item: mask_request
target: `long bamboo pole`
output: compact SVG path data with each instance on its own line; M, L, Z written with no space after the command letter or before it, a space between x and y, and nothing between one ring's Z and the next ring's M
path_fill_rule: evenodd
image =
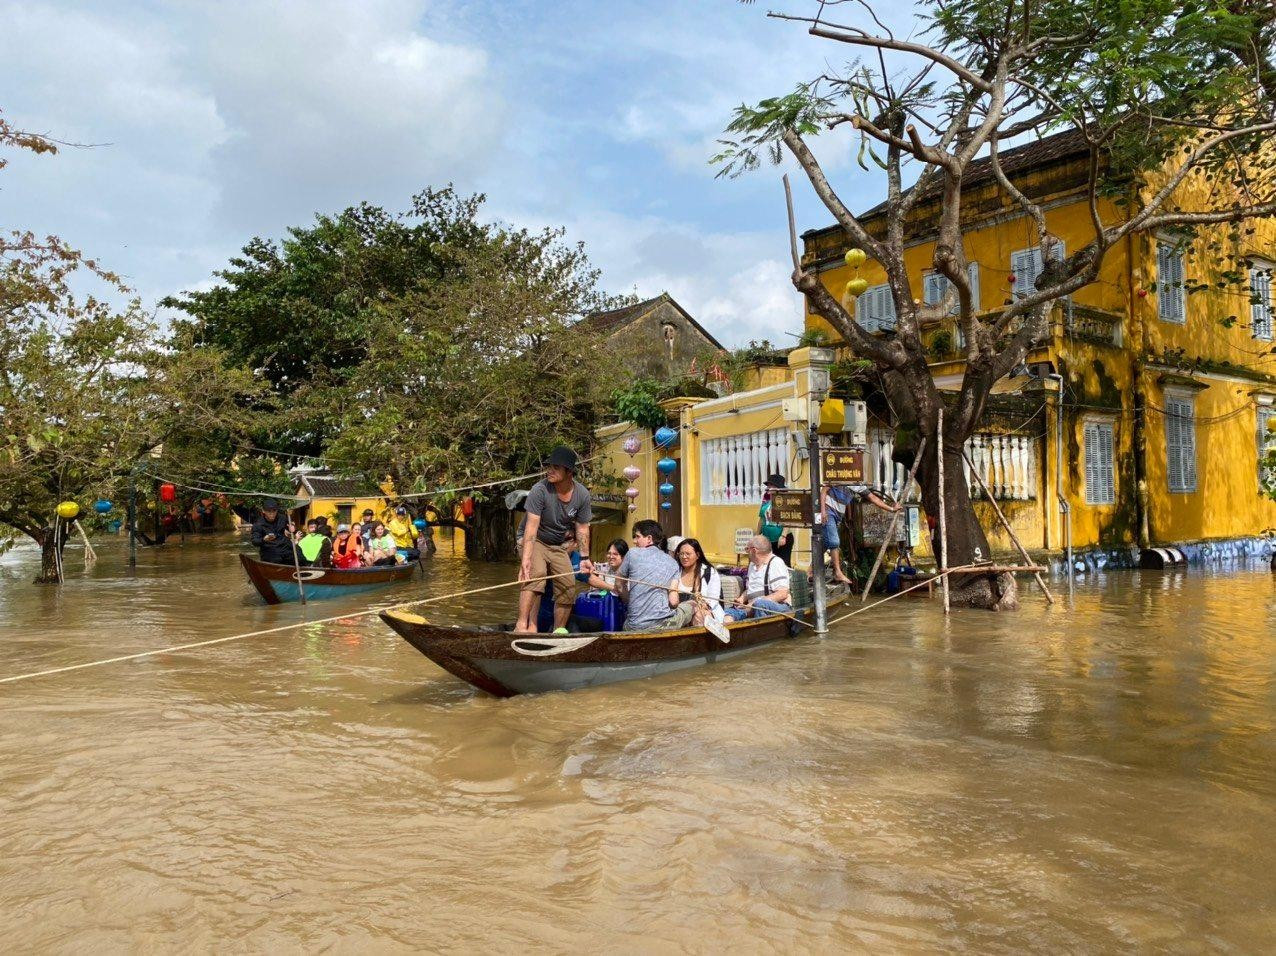
M942 585L944 613L948 614L950 610L950 598L947 572L946 506L945 501L943 413L942 398L937 413L937 469L939 500L938 528L939 532L939 570L942 576Z
M861 605L865 602L870 592L883 559L886 548L893 539L896 526L902 511L903 503L906 502L914 481L916 472L926 448L927 439L924 435L920 442L912 467L909 472L900 498L901 510L893 514L887 533L880 546L869 576L866 581L861 597Z
M963 447L963 458L994 509L996 514L1025 562L1031 566L1032 562L1026 550L1001 510L983 477L975 467L973 462ZM1041 588L1049 604L1055 603L1053 596L1047 586L1040 572L1034 572L1034 577Z

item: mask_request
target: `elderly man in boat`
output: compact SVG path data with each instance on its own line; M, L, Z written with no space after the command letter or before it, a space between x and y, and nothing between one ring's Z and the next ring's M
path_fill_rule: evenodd
M590 492L574 478L579 463L576 454L563 445L552 451L546 463L546 478L532 488L525 501L526 521L524 528L519 578L523 583L520 595L518 620L514 629L521 633L535 633L537 609L548 578L554 579L554 629L565 628L574 604L577 590L573 581L574 570L587 575L594 570L589 558L590 528L592 505ZM578 570L573 569L566 541L572 529L582 557Z
M790 570L787 565L778 555L774 554L770 540L765 535L759 534L751 539L747 549L750 560L744 593L737 597L733 606L726 610L726 615L737 622L750 616L763 617L773 614L792 615Z

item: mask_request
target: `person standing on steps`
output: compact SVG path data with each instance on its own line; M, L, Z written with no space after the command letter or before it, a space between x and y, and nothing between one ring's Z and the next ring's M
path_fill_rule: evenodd
M523 582L519 602L519 615L514 630L521 633L535 633L537 608L548 577L554 575L554 629L565 628L573 607L577 590L572 579L573 569L566 543L569 530L573 530L582 558L578 571L586 575L593 572L593 563L589 560L590 522L592 518L592 501L589 491L574 478L579 462L575 452L564 446L557 446L546 461L546 477L532 488L525 501L526 519L523 531L519 580Z

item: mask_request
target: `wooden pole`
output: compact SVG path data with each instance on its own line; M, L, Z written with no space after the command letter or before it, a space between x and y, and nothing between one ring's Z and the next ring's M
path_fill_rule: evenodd
M967 452L963 449L963 456L967 465L992 505L997 515L1026 564L1032 565L1030 557L998 505L991 491L982 476L975 467ZM1056 603L1040 572L1034 572L1034 577L1041 588L1049 604Z
M861 605L866 601L884 556L885 551L888 545L893 539L896 525L914 481L916 472L926 448L927 440L924 435L920 443L911 469L906 480L904 488L901 494L901 509L893 514L887 533L880 546L875 560L861 596Z
M944 614L948 614L950 610L950 599L947 570L946 511L945 499L944 462L943 406L941 397L937 417L937 469L939 500L938 528L939 532L939 569L942 579Z
M306 605L306 600L304 588L304 583L300 571L298 549L297 541L291 535L289 539L292 550L294 561L295 575L299 588L299 600L302 605ZM293 523L291 517L288 523Z

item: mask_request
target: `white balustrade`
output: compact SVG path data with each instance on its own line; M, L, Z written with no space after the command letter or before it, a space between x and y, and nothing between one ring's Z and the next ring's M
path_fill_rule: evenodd
M788 477L792 446L792 433L786 428L777 428L752 433L704 440L700 443L701 467L701 503L706 505L723 504L760 504L766 478L769 474L777 473Z

